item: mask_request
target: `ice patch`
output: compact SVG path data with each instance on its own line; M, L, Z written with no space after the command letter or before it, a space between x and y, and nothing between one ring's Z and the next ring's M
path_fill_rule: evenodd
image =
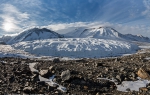
M144 59L149 60L150 60L150 57L148 57Z
M117 90L120 91L124 92L128 92L127 89L130 89L130 91L139 91L139 88L143 87L147 87L145 86L150 83L150 81L148 80L144 80L138 77L138 80L136 81L124 81L119 85L117 85L118 83L115 79L101 78L96 78L98 79L102 79L114 82L115 83L117 87Z
M150 83L150 81L146 80L139 80L135 81L123 81L121 85L117 85L117 90L120 91L127 92L127 89L130 89L130 91L139 91L139 88L144 87L146 87L147 84Z

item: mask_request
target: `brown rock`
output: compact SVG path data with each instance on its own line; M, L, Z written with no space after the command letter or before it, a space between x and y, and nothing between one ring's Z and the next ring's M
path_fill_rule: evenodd
M39 74L42 76L45 76L48 72L48 70L40 70Z
M54 70L54 66L50 66L49 69L50 71Z
M144 91L145 92L149 90L145 87L143 87L139 88L140 91Z
M31 93L35 90L31 87L26 87L22 90L26 93Z
M88 87L86 86L84 86L84 89L88 89Z
M61 77L63 81L69 80L71 76L70 73L70 71L69 70L65 70L67 71L63 71L61 74Z
M143 79L147 79L150 80L150 76L144 68L143 67L139 69L137 73L138 76Z

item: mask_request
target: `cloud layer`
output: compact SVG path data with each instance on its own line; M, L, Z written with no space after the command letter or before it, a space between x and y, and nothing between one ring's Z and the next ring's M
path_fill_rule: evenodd
M1 24L2 24L1 30L2 29L7 32L15 32L21 30L22 26L21 28L22 21L23 22L29 19L29 14L20 12L15 6L8 4L4 4L0 7L3 7L1 8L2 14L1 13L0 17L2 20Z
M65 33L77 27L86 27L91 26L89 27L98 26L109 26L114 27L119 31L125 34L127 33L140 34L145 35L150 34L148 28L149 30L150 24L149 20L150 18L150 0L70 0L18 0L1 0L0 3L0 31L1 31L0 35L18 33L27 28L35 26L45 26L51 28L56 31L63 33Z
M123 34L127 34L142 35L148 37L150 37L149 35L150 33L149 29L150 31L150 26L140 25L131 25L133 26L129 25L126 25L114 23L104 22L76 22L74 23L64 23L52 24L47 26L43 26L41 27L45 27L47 28L55 31L61 34L64 34L72 31L76 29L77 28L82 27L87 28L91 28L106 27L111 27L115 29L119 32Z
M143 2L146 8L146 10L142 12L142 14L150 18L150 0L143 0Z

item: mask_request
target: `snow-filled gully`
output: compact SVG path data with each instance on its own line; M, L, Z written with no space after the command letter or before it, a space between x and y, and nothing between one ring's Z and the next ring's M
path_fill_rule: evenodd
M61 85L57 83L53 82L53 80L55 75L53 75L52 77L49 78L49 79L45 78L39 75L39 79L40 81L45 81L45 83L47 83L49 86L51 86L51 87L57 87L58 90L62 91L62 92L67 92L67 89ZM36 63L29 63L29 67L32 72L40 72L33 67L36 65ZM58 87L57 86L58 86Z

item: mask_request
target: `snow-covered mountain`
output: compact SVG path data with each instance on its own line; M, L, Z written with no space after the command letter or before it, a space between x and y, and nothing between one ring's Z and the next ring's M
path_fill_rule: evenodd
M146 42L150 42L150 39L147 37L141 36L143 35L138 35L126 34L122 35L124 34L120 34L120 37L127 40L135 41Z
M57 33L46 28L33 28L28 30L27 30L18 35L13 38L8 42L9 44L13 43L22 42L20 41L25 41L40 40L46 39L57 38L63 38L63 36Z
M1 42L1 39L6 40L3 42L7 42L9 44L13 44L18 42L27 41L40 40L56 38L90 38L103 39L120 40L134 41L145 42L150 42L150 39L148 37L144 37L141 35L124 34L119 33L119 32L112 28L108 27L91 28L79 27L74 30L69 32L69 33L62 35L50 30L46 28L35 28L29 29L14 37L11 38L13 39L10 39L11 37L4 36L4 37L0 39Z
M95 58L105 57L116 56L124 54L136 52L139 48L137 45L128 41L137 41L141 42L143 41L147 42L150 41L148 37L139 36L128 34L122 34L118 32L114 29L109 27L89 28L85 28L81 28L75 29L75 31L69 33L64 36L57 33L46 28L35 28L27 30L16 36L9 41L10 44L12 44L11 47L17 50L21 50L37 56L49 56L62 57L81 58L85 57L90 58Z
M98 28L78 28L69 33L68 33L64 36L68 37L73 38L92 38L105 39L109 39L124 40L137 41L146 42L150 42L150 39L147 37L140 36L138 35L126 34L122 34L115 30L115 29L108 27L100 27Z
M80 27L82 28L78 28L71 32L67 34L66 35L70 37L77 38L99 38L97 39L102 38L119 38L119 36L117 36L121 33L119 33L115 30L112 28L105 27L104 29L104 27L94 28L84 28Z
M13 44L18 42L27 41L40 40L56 38L90 38L103 39L120 40L134 41L145 42L150 42L150 39L148 37L144 37L140 35L124 34L119 33L119 32L112 28L108 27L91 28L79 27L74 30L69 32L69 33L62 35L50 30L46 28L35 28L29 29L14 37L13 36L11 40L9 40L12 37L2 37L4 38L2 39L6 38L6 40L6 41L3 42L7 42L9 44ZM7 38L8 38L9 38L8 40Z

